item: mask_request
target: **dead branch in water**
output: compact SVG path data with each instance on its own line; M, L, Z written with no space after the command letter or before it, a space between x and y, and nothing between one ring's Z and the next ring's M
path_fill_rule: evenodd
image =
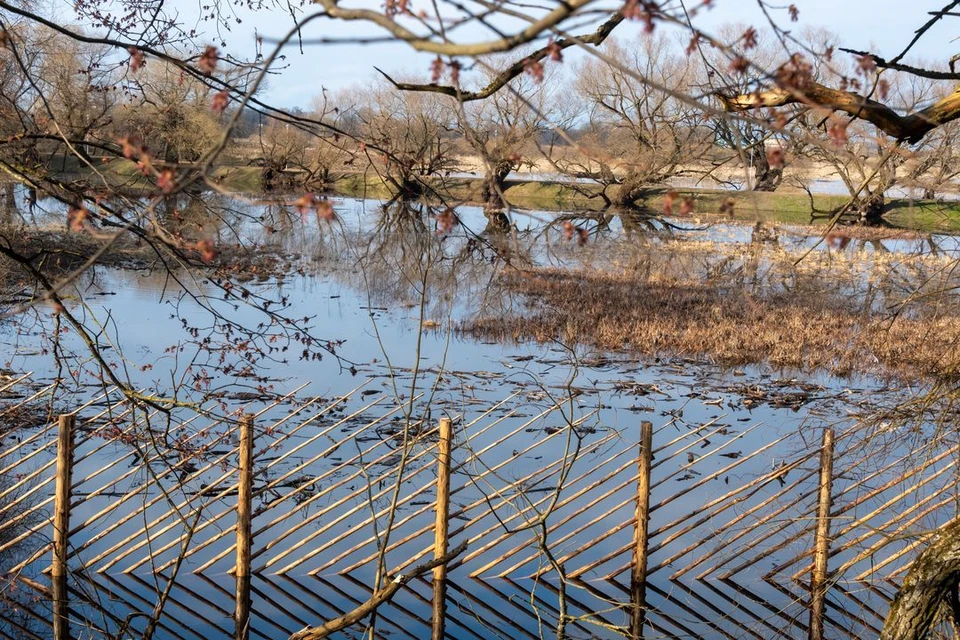
M463 542L457 547L443 556L418 565L405 574L399 574L389 581L387 585L364 603L347 613L318 627L308 627L290 636L289 640L319 640L325 638L354 624L373 613L384 603L389 601L401 587L407 584L413 579L430 571L436 567L444 565L464 552L467 548L467 542Z

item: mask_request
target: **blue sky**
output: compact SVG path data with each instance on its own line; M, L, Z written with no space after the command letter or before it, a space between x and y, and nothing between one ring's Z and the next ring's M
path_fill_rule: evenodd
M402 43L362 45L316 45L304 47L303 54L296 45L286 48L283 72L270 78L266 96L272 103L282 106L308 106L312 98L324 87L332 90L370 82L374 76L374 65L397 74L417 74L426 78L432 56L415 53ZM784 0L778 13L780 23L798 30L805 26L823 26L838 34L843 45L858 49L868 49L887 57L895 56L912 39L913 31L929 19L929 12L942 8L945 1L918 0L909 4L896 0L793 0L801 13L798 23L790 23L786 15L788 0ZM237 14L244 21L227 36L228 50L239 56L251 54L256 33L268 41L281 37L290 27L290 16L277 11L241 12ZM742 22L760 27L766 23L755 0L714 0L714 8L701 14L696 23L698 27L710 31L725 23ZM956 40L960 18L946 18L926 35L915 49L915 56L944 63L951 55L960 52L960 41ZM382 36L381 30L371 26L318 20L303 31L304 38ZM182 17L197 13L196 0L177 0ZM617 32L623 39L643 37L635 24L619 28ZM414 7L426 0L411 0ZM367 6L374 6L378 0L368 0ZM210 42L217 41L214 33L210 32Z

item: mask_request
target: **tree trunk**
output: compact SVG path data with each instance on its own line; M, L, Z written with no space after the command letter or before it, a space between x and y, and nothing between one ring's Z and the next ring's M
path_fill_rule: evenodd
M485 232L492 233L502 233L510 230L510 221L507 215L499 208L486 208L484 214L488 221Z
M859 220L862 224L867 225L874 226L883 224L883 216L885 212L885 198L882 191L868 195L858 200L851 208L855 212L859 213Z
M394 198L404 202L415 200L421 197L424 193L423 184L415 178L412 172L403 172L398 178L390 180L395 184L396 191Z
M960 518L943 526L913 564L890 608L879 640L923 640L927 638L943 607L956 602L956 596L960 580Z
M613 206L621 208L634 208L637 201L647 196L650 190L648 185L643 182L633 179L628 176L619 187L614 192L611 201Z
M783 179L783 167L772 168L769 163L766 153L762 150L755 155L753 191L766 192L773 192L779 187Z
M5 192L2 206L0 206L0 224L12 224L16 213L15 185L12 181L5 185L4 192Z
M262 171L262 187L264 191L273 191L277 185L277 173L273 167L267 164Z
M503 208L507 204L503 196L504 187L506 179L509 174L513 169L513 163L507 160L500 160L487 168L482 185L481 197L485 207L495 209Z

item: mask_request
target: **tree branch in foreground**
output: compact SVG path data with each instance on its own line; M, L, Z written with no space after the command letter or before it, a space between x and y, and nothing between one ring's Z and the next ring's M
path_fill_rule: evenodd
M718 95L726 111L734 112L760 108L772 108L797 103L844 112L854 117L868 121L891 137L913 143L920 141L927 133L937 127L960 117L960 85L951 93L926 108L911 114L902 116L886 105L853 92L836 90L814 82L809 82L801 89L778 88L733 96Z
M436 567L447 563L464 552L468 546L466 541L457 547L441 557L421 564L411 569L409 573L398 575L389 581L386 587L377 592L367 601L351 611L318 627L308 627L290 636L289 640L321 640L358 622L372 613L382 604L390 600L397 591L413 579L426 573Z
M459 43L447 41L437 41L428 36L416 34L403 26L393 18L381 10L344 8L340 6L337 0L315 0L331 18L346 21L359 21L372 23L384 29L397 40L405 42L416 51L452 56L477 56L495 53L507 52L537 39L544 33L550 31L569 18L579 13L596 0L570 0L563 2L540 18L532 21L530 25L514 34L491 40L469 43Z
M928 69L887 60L875 54L848 48L840 47L840 51L861 57L865 57L870 59L879 67L907 73L920 77L938 80L949 80L960 81L960 73L953 71L953 64L951 64L951 71L947 72ZM959 57L955 56L952 60Z
M511 80L522 74L531 65L539 62L549 56L555 56L561 51L572 46L582 44L600 45L624 19L623 11L617 11L590 34L559 39L519 59L497 75L484 87L477 91L464 91L456 86L448 85L407 83L396 81L379 68L373 67L396 88L400 90L438 93L458 98L463 102L467 102L485 99L500 90Z

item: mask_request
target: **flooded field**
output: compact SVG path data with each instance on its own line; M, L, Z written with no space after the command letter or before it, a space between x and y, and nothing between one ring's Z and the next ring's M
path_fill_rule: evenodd
M956 409L928 400L936 383L923 377L920 355L910 370L887 367L883 349L861 369L833 357L790 368L778 361L734 362L691 347L654 355L637 340L604 341L573 321L541 333L502 327L549 313L557 305L509 283L546 269L570 273L628 273L650 286L704 282L734 300L801 295L848 313L951 322L907 302L937 290L941 308L955 304L960 238L906 232L821 238L808 231L639 213L585 217L518 211L506 222L477 208L405 207L351 199L334 201L335 221L274 204L210 200L202 207L165 212L212 240L220 253L207 275L170 268L132 249L112 264L90 268L72 284L67 311L87 329L79 332L44 303L0 322L0 417L0 575L0 638L50 638L50 581L58 414L77 412L68 555L69 618L74 637L234 638L236 598L239 415L252 413L254 433L249 618L251 638L284 638L352 611L385 584L433 557L440 419L452 420L449 546L467 545L449 564L443 603L447 638L634 637L639 609L643 637L734 638L807 637L817 522L829 520L826 636L856 638L876 635L910 560L935 528L958 515ZM422 573L341 637L429 637L434 626L430 573ZM649 496L643 601L636 591L637 504L640 493ZM823 437L828 430L835 437L828 510L822 512ZM61 232L63 211L40 201L29 215L36 226ZM653 425L653 454L645 492L639 442L643 422ZM11 309L28 298L23 290L8 297Z

